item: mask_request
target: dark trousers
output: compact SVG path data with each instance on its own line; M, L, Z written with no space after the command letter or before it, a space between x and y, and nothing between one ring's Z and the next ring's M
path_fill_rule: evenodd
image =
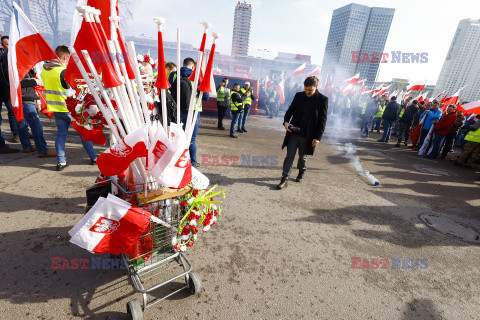
M384 133L381 140L385 142L389 142L391 135L391 131L394 121L383 120L384 126Z
M403 123L399 122L401 123L398 123L398 131L399 129L398 136L398 142L396 143L400 144L401 143L403 138L405 138L404 140L404 144L407 146L410 135L410 125Z
M457 160L457 162L461 164L465 164L470 167L474 167L473 166L480 153L480 143L469 141L465 141L465 144L462 152L460 156Z
M426 130L422 129L420 135L419 139L416 146L416 150L419 150L422 146L424 141L428 134L429 130L430 129Z
M427 154L427 157L432 158L434 159L438 157L439 154L443 144L445 140L445 137L446 136L435 133L433 137L433 143L431 152Z
M283 167L282 176L285 177L289 177L294 160L296 154L298 149L299 157L297 167L300 171L306 171L306 164L307 156L305 155L306 145L306 137L302 137L296 134L291 134L288 141L287 150L287 154L285 158L283 163Z
M222 105L221 106L219 102L217 102L218 116L218 128L223 127L223 119L225 118L227 107Z
M445 139L445 142L441 155L442 158L445 158L450 150L452 149L454 142L458 132L458 128L457 130L453 130L449 132Z
M377 130L378 133L380 133L380 127L382 120L382 118L376 117L374 117L372 124L371 132L372 131Z

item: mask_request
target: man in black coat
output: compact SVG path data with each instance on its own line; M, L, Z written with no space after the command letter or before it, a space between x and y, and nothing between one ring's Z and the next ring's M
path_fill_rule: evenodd
M406 146L408 144L409 136L412 124L416 115L417 115L419 109L418 108L418 102L417 100L413 100L411 105L407 107L402 117L399 121L398 124L399 128L398 141L395 147L400 147L402 140L403 137L405 137L404 145Z
M304 82L305 91L296 93L294 98L284 117L284 125L287 132L281 149L287 147L287 154L283 164L282 178L280 183L276 189L282 189L286 187L295 156L298 149L299 157L297 167L299 171L296 181L300 182L306 169L306 161L307 155L313 155L315 148L319 143L324 132L327 118L328 102L328 98L320 93L316 88L318 84L318 78L314 77L308 77Z
M384 133L381 139L377 140L380 142L389 142L391 134L391 130L394 123L398 118L400 111L400 105L396 102L396 98L395 96L390 99L390 101L386 107L382 117L384 126Z

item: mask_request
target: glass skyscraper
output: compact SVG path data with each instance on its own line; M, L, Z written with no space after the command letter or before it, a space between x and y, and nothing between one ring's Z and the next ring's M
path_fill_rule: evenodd
M395 9L370 7L353 3L346 6L334 10L331 23L322 66L321 74L324 78L327 74L333 76L336 82L340 82L351 77L360 72L360 79L367 79L367 85L373 85L377 75L380 61L373 63L357 63L353 58L353 53L366 53L370 59L374 53L383 53L387 37L389 32Z

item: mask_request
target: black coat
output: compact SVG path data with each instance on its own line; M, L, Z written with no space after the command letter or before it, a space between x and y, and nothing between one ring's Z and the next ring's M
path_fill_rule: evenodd
M327 119L328 102L328 98L317 91L313 95L314 100L313 105L314 107L308 125L305 155L313 155L315 149L312 145L314 139L321 140L322 136L324 132ZM297 92L293 100L284 117L284 123L286 122L295 126L299 126L302 116L302 107L307 96L306 96L305 92ZM289 138L293 133L287 131L282 147L283 150L288 144Z
M8 54L3 52L0 56L0 102L6 101L10 99L10 90L8 68ZM40 99L39 98L34 91L33 87L37 85L37 83L35 79L35 75L32 68L25 76L21 82L22 102L33 102Z
M411 106L407 107L399 122L400 123L406 124L407 126L411 126L418 112L418 105L409 105Z
M400 112L400 106L397 102L393 101L392 101L388 103L385 109L383 114L382 119L388 121L393 121L397 120Z

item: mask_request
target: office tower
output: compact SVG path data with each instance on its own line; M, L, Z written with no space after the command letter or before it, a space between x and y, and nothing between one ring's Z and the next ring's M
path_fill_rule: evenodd
M234 20L233 32L232 41L232 56L247 56L248 52L251 26L252 10L251 4L249 4L244 1L243 3L239 1L235 7Z
M324 78L327 75L333 75L336 82L340 82L358 73L361 79L367 79L367 86L372 86L376 78L380 62L374 62L358 63L353 60L353 53L366 53L370 57L375 53L383 53L393 17L395 9L370 7L353 3L346 6L336 9L333 13L324 56L321 73Z

